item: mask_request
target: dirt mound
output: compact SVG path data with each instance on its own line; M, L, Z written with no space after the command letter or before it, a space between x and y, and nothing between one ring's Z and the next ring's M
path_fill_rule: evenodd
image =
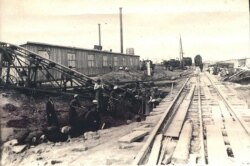
M155 80L166 80L164 79L172 80L182 76L186 74L184 73L188 73L187 72L186 70L182 71L184 70L179 70L171 71L163 69L155 69L154 75L153 75L152 79Z
M105 81L114 83L126 81L138 81L142 80L143 76L143 73L141 72L130 72L121 71L117 72L111 72L106 74L102 76L102 80Z
M190 73L189 71L184 70L169 71L164 69L158 68L157 69L156 68L152 77L147 76L145 71L135 71L127 72L123 71L113 72L108 73L102 76L101 77L104 82L109 82L116 83L123 82L138 81L157 80L172 80L186 75Z

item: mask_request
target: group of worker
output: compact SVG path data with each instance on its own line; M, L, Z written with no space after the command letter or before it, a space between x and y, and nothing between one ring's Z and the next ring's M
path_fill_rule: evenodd
M158 105L161 100L160 92L159 92L157 87L153 87L153 83L150 83L150 86L146 86L142 83L137 82L135 90L132 92L135 94L135 98L139 101L140 105L140 108L139 113L147 116L152 110L154 108Z
M160 94L157 87L153 87L151 84L149 87L146 86L142 83L137 82L131 94L133 95L137 102L139 110L138 113L144 115L149 115L149 114L156 105L160 102L161 98L160 99ZM120 103L124 101L121 97L117 99L118 90L118 86L113 86L106 106L104 106L104 98L103 94L104 90L104 85L102 84L100 79L98 79L95 84L94 87L95 94L95 98L93 101L93 103L95 107L95 112L97 112L96 116L98 116L106 110L112 112L118 111L117 110L117 103ZM79 95L78 97L77 93L71 101L69 107L69 122L68 120L69 125L73 128L78 125L77 124L77 119L76 121L78 114L76 110L84 108L81 105L79 99ZM59 125L58 120L56 115L54 103L51 97L49 97L46 106L47 118L48 126L55 126L59 127ZM96 118L100 120L100 117ZM126 90L125 93L127 93Z
M69 107L69 125L73 127L76 126L77 120L76 122L77 114L77 109L80 109L85 107L81 106L79 99L79 97L76 93L71 101ZM58 119L56 114L54 102L51 97L48 97L48 100L46 104L46 108L47 120L48 126L55 126L59 127ZM103 107L103 93L104 87L100 79L98 79L94 86L95 96L95 100L93 100L93 104L96 106L96 110L97 112L101 112L104 108Z

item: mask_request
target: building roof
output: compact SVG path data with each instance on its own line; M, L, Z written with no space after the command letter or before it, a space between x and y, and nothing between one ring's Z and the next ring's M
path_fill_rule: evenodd
M217 62L228 62L231 61L229 62L233 61L237 61L246 60L250 59L250 58L242 58L238 59L231 59L219 61Z
M41 46L54 47L68 49L72 49L86 51L100 52L104 53L108 53L120 55L130 56L134 56L139 57L139 55L124 54L120 53L105 51L98 50L94 49L88 49L76 47L66 46L57 45L45 43L35 42L29 42L29 41L25 44L19 45L21 46L32 45Z

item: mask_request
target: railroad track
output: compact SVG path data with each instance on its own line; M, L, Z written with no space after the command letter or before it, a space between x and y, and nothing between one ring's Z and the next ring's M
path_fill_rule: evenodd
M208 74L202 73L200 75L187 79L183 86L173 100L169 103L162 102L159 108L157 108L151 113L162 111L162 114L154 127L150 132L141 149L135 158L132 164L137 165L145 164L149 165L184 164L201 165L250 164L250 160L249 156L250 152L250 138L249 134L250 120L250 109L248 109L245 103L237 99L232 90L218 81L212 76ZM237 103L233 102L233 98L239 102Z

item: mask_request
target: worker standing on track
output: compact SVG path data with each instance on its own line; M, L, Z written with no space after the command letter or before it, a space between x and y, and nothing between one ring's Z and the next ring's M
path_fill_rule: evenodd
M201 63L200 67L201 73L203 70L203 63Z
M104 88L103 84L102 84L100 79L98 77L97 82L97 84L96 82L94 86L95 94L95 98L97 101L97 108L98 112L102 112L103 110L103 92Z
M56 115L54 103L51 97L48 97L48 100L46 104L46 108L47 118L48 126L52 126L53 125L57 127L59 127L58 122L57 116Z
M75 127L76 125L75 121L76 122L77 113L76 109L81 107L81 104L80 104L78 95L76 95L78 94L74 95L74 99L73 100L72 99L70 103L69 118L69 122L70 126Z

